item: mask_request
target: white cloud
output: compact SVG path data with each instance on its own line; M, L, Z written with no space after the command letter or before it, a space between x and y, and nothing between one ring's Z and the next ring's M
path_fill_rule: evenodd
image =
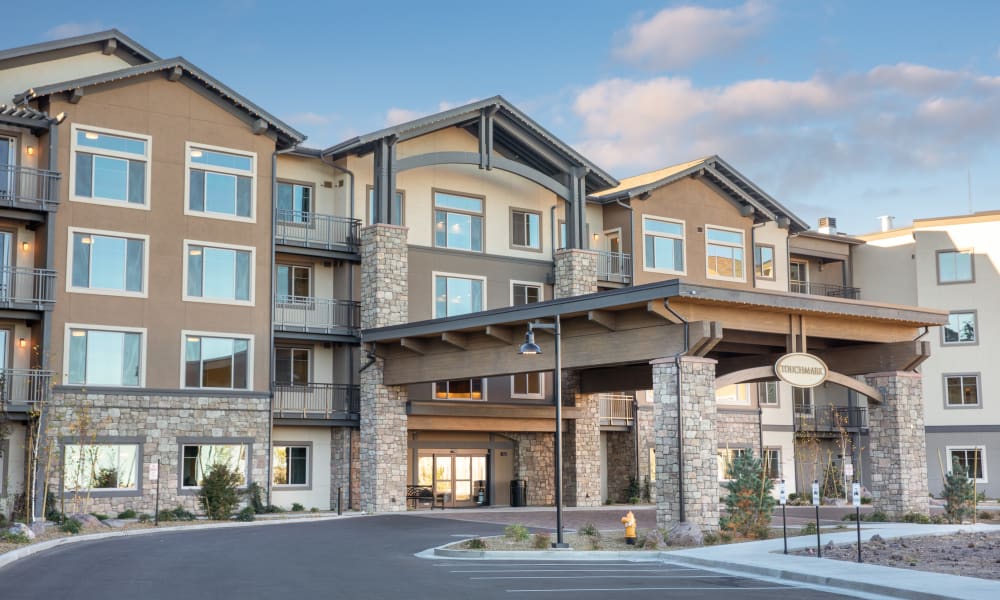
M59 39L78 36L99 31L106 29L100 21L96 20L87 22L71 22L59 24L43 33L43 38L49 40Z
M733 8L716 9L690 5L685 5L664 9L648 20L634 24L624 34L625 42L615 50L616 58L629 63L655 69L669 69L687 66L705 56L724 54L734 49L748 39L760 33L770 19L770 5L762 0L748 0L744 4Z
M471 99L464 102L457 103L443 100L438 103L436 109L428 110L415 110L397 107L390 108L386 113L384 121L384 126L389 127L421 118L428 115L449 110L457 107L477 101L479 99Z

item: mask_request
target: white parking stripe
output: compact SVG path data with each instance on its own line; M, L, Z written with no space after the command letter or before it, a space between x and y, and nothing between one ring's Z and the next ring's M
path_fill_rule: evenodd
M617 578L628 579L633 579L634 577L630 575L595 575L593 576L585 575L563 576L554 575L550 576L492 576L470 577L469 580L491 580L514 579L613 579ZM725 578L738 579L736 576L714 575L693 575L683 576L661 575L648 575L641 578L645 579L721 579Z
M515 573L524 572L529 573L536 572L540 573L549 572L599 572L619 573L623 571L622 569L479 569L477 570L452 570L451 573ZM627 572L632 573L643 572L660 573L669 572L696 571L699 569L628 569Z
M543 593L566 592L578 593L583 592L624 592L647 591L684 591L688 590L701 591L748 590L760 590L793 589L786 586L763 586L741 587L713 587L646 587L624 588L583 588L561 589L509 589L504 591L511 593Z

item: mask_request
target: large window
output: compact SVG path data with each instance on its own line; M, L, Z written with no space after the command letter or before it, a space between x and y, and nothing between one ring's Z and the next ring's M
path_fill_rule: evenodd
M403 191L397 190L390 203L390 213L388 223L394 225L404 225L405 207L405 195ZM367 222L370 224L374 222L374 213L375 209L374 202L374 189L370 186L367 187Z
M979 383L979 376L975 374L953 374L955 375L944 375L946 407L974 407L979 406L980 402Z
M538 302L542 300L542 285L538 283L523 282L511 281L511 302L512 306L518 306Z
M732 384L716 389L716 402L724 404L750 405L750 394L749 385L745 384Z
M482 252L483 226L483 206L484 202L483 198L436 191L433 193L434 203L434 245L438 247L478 252Z
M775 250L774 246L758 244L754 248L754 264L756 277L760 279L775 280L775 266L774 262Z
M744 252L744 232L739 230L710 226L706 226L706 243L707 277L714 279L736 280L745 281Z
M188 167L188 193L186 213L243 220L252 220L254 216L254 203L256 154L187 143Z
M98 329L81 326L69 325L67 329L68 337L68 350L66 360L67 384L75 385L140 386L143 380L144 365L143 338L146 331L142 329L126 330L120 328L108 329Z
M643 221L644 247L644 266L646 270L670 273L685 274L684 243L685 235L683 222L644 216Z
M452 400L458 399L463 400L482 400L484 397L484 380L478 379L466 379L435 382L433 385L434 389L434 398Z
M82 231L70 228L71 239L70 256L71 274L69 289L73 291L84 291L96 293L112 293L116 295L130 295L145 296L145 274L147 265L145 253L145 247L148 236L128 236L104 232Z
M947 452L949 460L948 467L948 471L952 471L956 463L962 467L967 475L971 479L975 479L980 483L987 483L987 471L985 461L985 446L977 446L975 447L947 447Z
M762 466L765 474L768 478L776 480L781 479L781 455L780 448L765 448L762 457Z
M523 399L540 399L544 397L544 374L539 371L534 373L524 373L511 376L511 397Z
M519 209L511 209L511 246L516 249L541 250L541 240L540 233L541 213Z
M277 217L279 221L290 223L301 223L306 224L311 222L313 187L308 185L280 182L277 184L278 196L278 206Z
M485 279L435 274L434 318L439 318L477 312L484 309Z
M185 346L184 357L184 388L250 389L252 380L250 371L252 364L252 337L218 337L214 335L205 335L194 333L185 333L183 338Z
M199 242L185 241L186 267L186 291L185 300L232 303L253 303L253 266L255 250L250 247L230 247L214 246Z
M277 300L278 304L300 303L305 302L311 295L311 267L306 266L278 264L277 269Z
M139 478L139 444L65 444L63 470L64 478L63 487L64 491L88 491L95 492L117 490L137 490Z
M746 448L718 448L717 454L718 480L730 480L732 466L737 457L742 456L750 451Z
M947 345L974 344L977 342L976 311L953 312L949 316L948 322L942 329L943 343Z
M275 347L275 382L280 385L307 385L310 380L310 349L294 347Z
M938 282L942 284L970 282L974 281L973 253L967 250L963 251L942 250L937 252L937 262Z
M272 455L273 461L273 470L272 481L275 486L309 486L309 445L278 444L274 446Z
M149 184L149 164L151 137L142 135L84 126L72 125L72 179L73 191L72 196L74 200L143 208L148 208Z
M219 464L225 465L231 470L239 473L241 485L246 485L248 460L248 446L244 444L184 444L182 448L182 475L181 479L183 488L195 488L201 486L205 477L214 465Z

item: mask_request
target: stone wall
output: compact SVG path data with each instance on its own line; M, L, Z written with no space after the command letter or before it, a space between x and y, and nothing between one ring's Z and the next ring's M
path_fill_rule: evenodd
M563 498L565 506L601 506L600 471L600 433L599 402L596 394L579 394L579 373L563 371L562 392L565 406L575 406L577 410L577 420L564 420L563 445Z
M345 427L333 427L331 431L331 450L330 465L331 471L330 486L330 499L331 509L337 509L338 488L341 488L343 510L356 510L360 508L359 489L359 476L358 471L360 466L359 447L360 438L358 429Z
M530 432L509 432L500 434L514 440L515 444L513 470L515 479L524 479L527 483L527 504L533 506L546 505L551 506L555 504L554 493L554 437L552 433Z
M717 409L717 436L721 448L752 448L755 456L760 457L760 439L759 418L756 410L735 410Z
M633 431L609 431L605 433L606 439L607 465L607 486L608 498L615 502L625 502L629 501L628 494L629 479L635 472L636 459L635 452L635 440Z
M401 324L408 321L408 263L407 228L388 224L376 224L360 229L361 247L361 297L360 301L361 327L365 329Z
M555 252L554 258L555 280L553 294L555 299L594 293L598 291L597 284L597 255L594 251L579 249L560 249Z

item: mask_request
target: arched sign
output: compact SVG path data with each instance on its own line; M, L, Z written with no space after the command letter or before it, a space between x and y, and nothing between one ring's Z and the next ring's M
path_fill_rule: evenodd
M775 374L779 379L795 387L808 388L816 387L826 381L829 371L826 364L819 357L806 353L790 353L779 358L774 366Z

